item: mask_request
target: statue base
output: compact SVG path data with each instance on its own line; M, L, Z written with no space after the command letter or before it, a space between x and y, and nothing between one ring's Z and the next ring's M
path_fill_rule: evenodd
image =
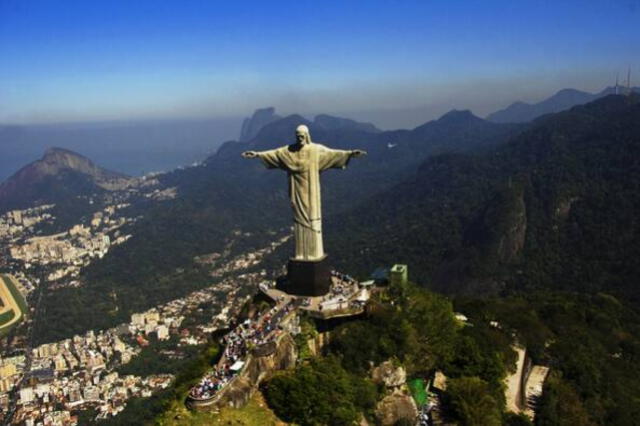
M331 269L326 255L319 260L308 260L290 259L287 268L287 277L276 284L278 288L292 295L311 296L321 296L328 293L331 285Z

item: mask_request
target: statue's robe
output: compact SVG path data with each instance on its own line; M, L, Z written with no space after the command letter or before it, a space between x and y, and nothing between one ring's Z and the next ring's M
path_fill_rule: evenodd
M301 260L317 260L324 257L322 237L321 202L320 181L319 176L320 172L332 168L346 168L353 151L331 149L323 145L314 143L303 144L295 144L267 151L257 152L258 156L267 168L279 168L287 171L289 180L289 193L294 216L295 258Z

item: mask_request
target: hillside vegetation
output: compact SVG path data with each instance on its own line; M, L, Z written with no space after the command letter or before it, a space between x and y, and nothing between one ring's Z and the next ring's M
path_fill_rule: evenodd
M530 128L493 150L482 155L447 154L433 157L424 162L414 176L364 202L346 214L334 217L326 224L327 244L340 267L366 275L377 265L388 265L400 261L411 265L412 276L430 288L450 294L500 294L505 291L548 288L592 292L604 291L615 294L633 303L639 302L637 288L640 271L640 243L637 213L640 209L640 97L609 96L592 103L540 119Z

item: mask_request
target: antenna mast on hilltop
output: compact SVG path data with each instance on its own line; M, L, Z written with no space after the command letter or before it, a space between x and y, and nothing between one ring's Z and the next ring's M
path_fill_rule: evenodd
M631 67L629 65L628 69L627 82L627 94L630 95L631 93L630 73L630 71Z
M619 94L619 72L616 73L616 78L614 90L614 94L617 95Z

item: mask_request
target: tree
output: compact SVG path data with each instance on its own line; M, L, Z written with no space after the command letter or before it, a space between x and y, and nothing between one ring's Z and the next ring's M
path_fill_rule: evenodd
M375 387L370 381L362 379L345 371L336 357L330 357L314 359L309 363L298 366L295 371L279 374L267 382L264 387L264 392L269 405L279 417L285 421L305 425L329 424L334 425L349 425L357 420L361 412L371 412L374 408L377 395Z
M524 414L516 414L512 412L507 412L504 417L504 425L509 426L533 426L533 424L529 418Z
M544 390L538 405L536 420L536 425L541 426L590 426L594 425L589 416L576 392L556 374L552 373L545 384Z
M470 426L498 426L502 424L502 418L499 404L491 394L488 383L477 377L463 377L455 379L450 379L447 383L447 388L445 396L445 403L452 417L463 425Z

